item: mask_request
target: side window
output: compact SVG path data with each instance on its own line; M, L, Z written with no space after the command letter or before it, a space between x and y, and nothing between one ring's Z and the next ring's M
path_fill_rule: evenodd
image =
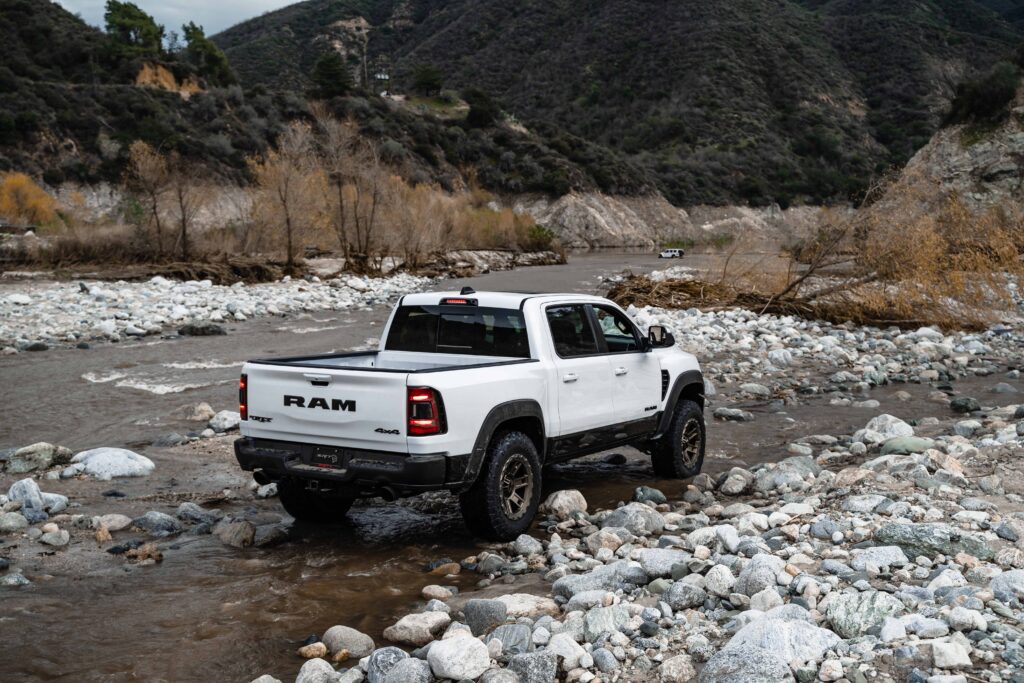
M553 340L556 353L563 358L594 354L598 353L597 343L584 306L580 305L550 306L546 313Z
M602 335L609 353L616 353L637 351L641 348L635 327L626 315L613 308L600 306L593 306L599 330Z

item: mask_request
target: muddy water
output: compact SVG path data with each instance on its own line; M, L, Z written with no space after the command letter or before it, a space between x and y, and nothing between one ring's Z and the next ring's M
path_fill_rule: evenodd
M275 548L235 551L208 537L181 536L165 547L165 562L153 567L127 567L78 536L68 551L22 563L35 585L5 592L0 618L0 681L247 681L265 672L290 681L301 663L293 652L302 639L340 622L366 631L379 640L383 628L418 605L421 586L445 580L426 574L426 563L443 558L458 560L482 548L465 532L452 499L355 507L350 526L322 529L293 526L291 542ZM135 342L101 346L88 351L60 350L0 360L0 381L8 397L0 430L0 445L50 440L78 449L98 445L130 445L148 442L154 435L188 427L165 418L175 406L204 400L219 408L233 405L238 365L247 357L324 351L362 346L388 313L382 309L254 321L235 326L227 337ZM925 398L929 386L879 388L870 395L883 403L880 409L831 408L822 396L797 406L746 405L758 418L748 424L710 423L707 473L786 457L785 445L797 437L814 433L849 433L882 411L910 419L938 412ZM172 511L180 495L199 492L207 496L245 481L224 444L169 451L135 446L157 462L157 473L146 479L114 482L43 482L43 489L69 494L81 513ZM545 474L545 494L559 488L579 488L593 507L608 507L630 498L633 488L643 483L677 495L683 483L655 480L647 459L633 449L620 449L626 464L609 464L608 453L553 468ZM469 281L475 288L601 291L598 277L631 266L637 271L665 264L644 255L603 254L576 259L568 266L494 274ZM279 512L276 502L234 503L220 503L229 512L252 506L266 513ZM958 389L988 398L989 380L958 382ZM0 553L6 557L18 543L44 548L9 536ZM897 388L912 392L916 400L900 403L892 397ZM478 577L463 575L453 583L470 590ZM127 495L124 499L104 498L102 492L114 486ZM171 393L153 393L189 385L196 387ZM509 591L536 578L518 578Z

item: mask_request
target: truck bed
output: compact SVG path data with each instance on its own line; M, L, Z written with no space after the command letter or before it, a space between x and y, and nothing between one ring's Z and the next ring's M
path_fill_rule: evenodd
M532 362L532 359L474 355L423 353L396 351L367 351L361 352L295 357L260 359L249 362L261 364L326 369L348 369L364 371L397 372L431 372L469 368L491 365Z

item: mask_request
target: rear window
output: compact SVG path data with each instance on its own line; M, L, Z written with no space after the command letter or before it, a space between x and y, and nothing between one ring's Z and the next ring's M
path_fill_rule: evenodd
M401 306L396 313L386 340L385 350L530 358L528 338L523 314L520 310L457 305L439 306Z

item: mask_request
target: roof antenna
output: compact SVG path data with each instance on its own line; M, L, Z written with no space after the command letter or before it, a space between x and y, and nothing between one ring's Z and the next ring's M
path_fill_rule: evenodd
M472 287L468 286L464 286L460 291L460 295L464 296L474 294L476 293Z

